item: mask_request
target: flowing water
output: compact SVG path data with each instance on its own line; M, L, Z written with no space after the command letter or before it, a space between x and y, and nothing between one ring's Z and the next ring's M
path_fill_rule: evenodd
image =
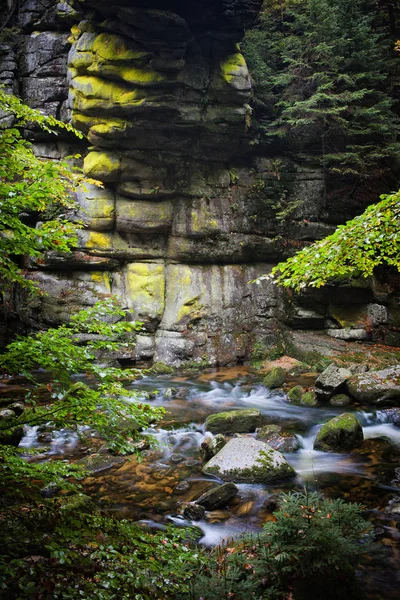
M369 517L374 521L383 544L394 549L388 560L389 567L396 565L399 532L393 519L386 509L391 496L400 490L394 482L396 468L400 460L400 429L389 423L385 410L367 411L352 407L336 408L327 405L311 408L290 404L282 391L271 391L261 385L250 385L247 378L238 378L236 372L228 371L213 375L202 376L194 380L182 378L146 377L131 385L139 394L137 401L142 401L146 393L157 391L151 404L165 407L167 412L160 426L144 433L153 441L153 449L143 452L141 463L132 458L120 466L98 475L87 477L84 484L87 490L103 509L159 527L171 522L180 525L195 524L202 532L201 543L210 546L244 532L259 530L267 520L273 518L266 502L272 495L282 491L301 490L306 485L331 497L339 497L364 504ZM278 424L298 437L301 447L297 452L284 455L298 473L294 481L261 485L239 484L239 494L226 509L207 512L204 520L193 522L186 521L179 512L182 502L192 501L221 481L216 478L202 474L201 444L213 437L204 427L205 418L212 413L242 408L258 408L265 423ZM360 449L347 454L326 453L313 450L314 440L318 430L324 422L345 411L354 411L363 427L365 441ZM30 428L21 442L22 447L43 447L45 454L57 455L67 459L90 449L90 437L95 435L83 427L81 433L86 438L81 443L77 434L67 431L53 432L50 444L40 440L38 428ZM381 598L398 598L388 589ZM382 591L384 585L389 583L387 577L383 583L375 584ZM171 387L178 391L177 396L171 393ZM371 598L380 598L371 592ZM392 573L390 587L394 585Z

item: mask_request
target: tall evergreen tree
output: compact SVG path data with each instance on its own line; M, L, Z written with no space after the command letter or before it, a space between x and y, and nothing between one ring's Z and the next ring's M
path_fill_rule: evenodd
M275 33L272 38L262 22L254 38L258 45L248 36L245 50L249 58L250 69L255 65L256 77L261 73L260 64L268 59L260 53L260 32L269 37L267 46L273 44L272 67L276 71L267 73L261 87L261 95L274 98L275 118L268 128L268 135L281 137L294 152L319 160L327 171L357 178L376 175L393 166L392 161L400 156L400 147L397 140L400 129L399 120L394 111L391 94L390 75L394 58L393 50L373 28L373 20L376 15L374 1L366 0L304 0L300 2L284 2L279 23L275 15ZM259 65L252 54L258 57Z

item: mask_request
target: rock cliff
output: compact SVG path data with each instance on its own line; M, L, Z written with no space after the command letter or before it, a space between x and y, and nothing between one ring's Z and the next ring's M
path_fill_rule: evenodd
M329 234L334 229L321 220L324 181L321 172L294 163L281 156L259 156L251 147L252 81L239 45L244 29L255 20L262 0L153 0L61 2L26 0L20 3L17 26L22 30L23 48L18 66L10 44L0 46L0 58L7 66L2 80L33 106L71 122L86 134L89 142L82 150L85 174L103 182L104 188L87 185L78 196L81 211L75 216L85 223L77 250L69 256L49 255L32 275L49 295L25 308L25 319L31 324L47 325L62 322L82 306L89 305L105 294L117 294L130 317L145 322L145 331L124 358L140 361L156 360L176 365L205 357L212 364L227 364L248 358L255 339L273 344L279 321L298 327L322 328L334 324L326 297L311 305L307 297L302 306L283 299L269 281L261 286L249 285L249 281L270 270L273 263L305 243ZM76 151L71 140L51 141L35 137L38 154L53 159Z

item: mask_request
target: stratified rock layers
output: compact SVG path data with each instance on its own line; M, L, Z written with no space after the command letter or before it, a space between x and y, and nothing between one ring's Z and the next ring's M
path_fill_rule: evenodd
M282 156L262 157L251 147L251 79L238 45L245 27L253 22L260 8L261 0L128 1L106 2L53 3L48 0L24 0L18 14L26 40L19 69L22 98L43 111L68 120L87 135L90 146L84 150L83 169L88 177L102 181L103 187L88 184L78 195L79 219L86 225L79 233L79 247L69 256L52 253L35 266L32 275L49 295L28 306L24 316L29 325L46 326L67 321L72 314L107 294L115 294L129 313L129 319L140 319L146 326L135 348L125 350L123 358L160 361L175 365L194 360L222 365L248 359L254 339L273 344L277 322L288 319L288 306L280 301L271 281L257 287L248 283L271 269L271 265L300 246L332 232L332 227L319 221L324 185L322 172L299 166ZM73 146L37 139L36 148L39 155L53 159L75 152ZM324 311L297 310L294 326L324 327Z
M79 247L72 257L49 256L34 277L49 294L43 301L29 308L31 319L45 324L67 320L71 313L107 294L117 294L130 317L145 322L145 328L131 357L140 360L155 360L177 365L187 360L207 358L210 363L229 364L247 356L256 328L265 339L271 339L277 301L272 284L260 289L248 282L269 270L276 253L273 230L267 232L254 227L255 211L239 191L239 178L251 185L256 176L234 162L250 123L251 82L246 63L237 45L243 34L243 27L257 16L260 1L214 2L171 3L85 2L83 19L72 27L68 64L69 102L73 125L85 133L91 146L84 159L84 174L105 184L103 188L88 184L79 194L80 218L86 226L79 234ZM53 46L65 42L65 34L42 34L40 49L49 35ZM33 36L29 48L39 42Z

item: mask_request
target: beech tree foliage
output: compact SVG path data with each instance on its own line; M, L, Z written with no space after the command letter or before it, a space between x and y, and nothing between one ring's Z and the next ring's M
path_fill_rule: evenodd
M46 116L22 103L19 99L0 88L0 284L2 288L15 283L33 290L35 285L23 274L23 257L39 258L44 251L53 250L67 252L76 241L76 225L64 218L45 220L44 216L49 207L58 208L60 213L74 208L73 193L83 180L82 174L72 170L69 164L65 161L42 160L35 155L32 144L23 137L22 128L32 124L55 136L61 128L82 138L82 134L69 125L59 121L51 116Z
M320 287L333 280L360 276L367 277L373 274L374 269L380 265L387 265L395 267L400 271L400 190L396 193L381 196L381 201L368 207L366 211L344 225L339 226L333 234L305 248L287 260L274 267L270 275L261 276L257 281L272 277L280 285L298 290L305 287Z

